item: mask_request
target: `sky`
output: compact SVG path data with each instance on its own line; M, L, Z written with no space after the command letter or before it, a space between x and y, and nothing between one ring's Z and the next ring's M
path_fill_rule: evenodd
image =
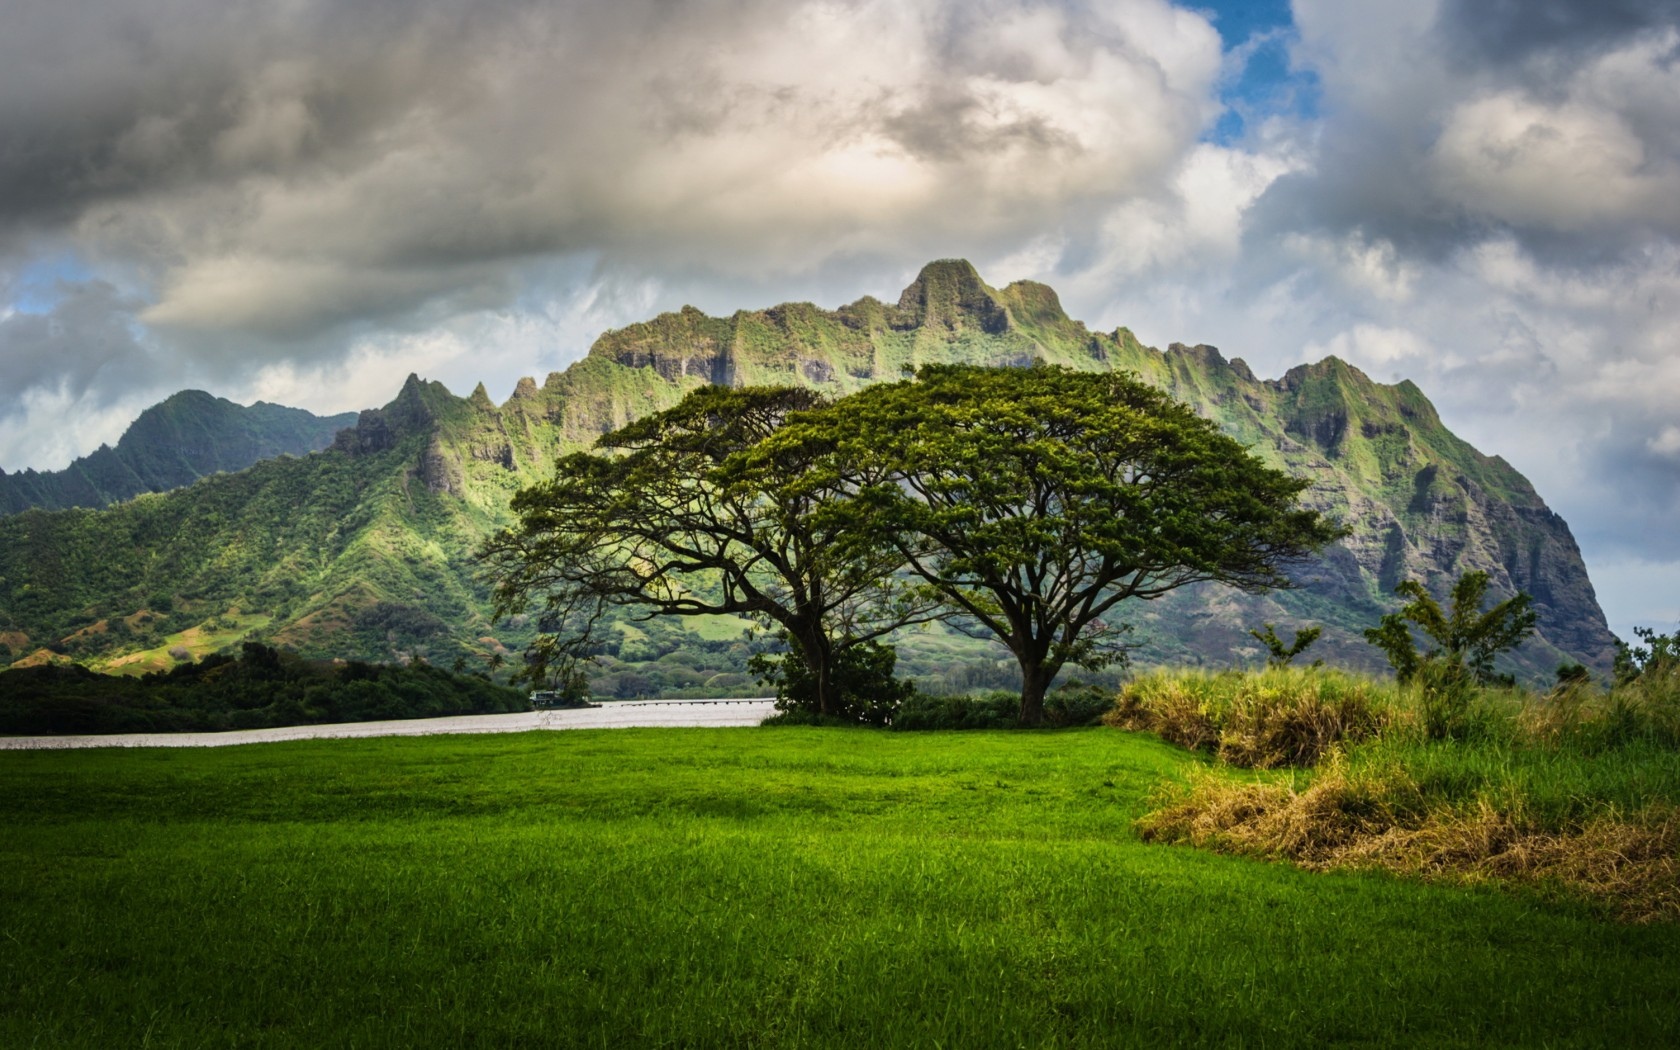
M481 380L496 399L581 357L599 332L690 304L716 314L801 299L832 307L868 294L890 300L929 259L967 257L994 286L1029 277L1055 286L1070 314L1101 330L1125 324L1148 344L1210 343L1267 377L1334 353L1381 381L1415 380L1458 435L1516 465L1572 527L1615 632L1680 623L1680 2L1676 0L1310 0L1182 5L1146 0L102 0L97 18L55 0L8 0L0 49L0 467L51 469L116 438L141 409L184 387L332 412L384 404L411 370L464 394Z

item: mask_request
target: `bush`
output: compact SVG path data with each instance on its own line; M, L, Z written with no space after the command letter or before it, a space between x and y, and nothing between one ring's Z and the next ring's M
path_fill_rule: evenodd
M484 714L528 710L530 705L523 693L471 676L453 675L418 662L406 668L353 662L342 666L318 663L256 643L245 642L238 657L219 653L136 679L96 674L79 667L9 669L0 696L0 733L97 733L197 731L460 714Z
M895 679L896 651L892 646L870 641L850 645L835 654L832 675L840 709L827 713L843 721L877 725L889 724L904 702L916 694L913 684ZM776 659L764 654L754 656L748 666L761 683L775 688L777 710L785 712L797 709L818 714L817 683L797 644L784 633L781 638L788 643L788 651Z
M935 697L917 693L911 696L900 705L890 725L894 730L938 730L1007 729L1019 727L1020 698L1017 694L1001 691L995 691L979 696L960 695Z
M1116 707L1117 694L1110 689L1078 682L1071 682L1049 693L1045 700L1046 724L1056 728L1098 725L1105 715Z

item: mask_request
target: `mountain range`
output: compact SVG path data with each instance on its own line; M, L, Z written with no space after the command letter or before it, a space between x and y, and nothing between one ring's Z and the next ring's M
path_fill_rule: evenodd
M1305 502L1347 522L1352 534L1296 573L1297 588L1254 597L1207 585L1119 611L1133 627L1137 662L1218 665L1255 661L1264 653L1246 631L1265 622L1326 628L1311 656L1370 670L1384 665L1360 633L1395 605L1394 584L1417 578L1440 594L1465 570L1486 570L1497 594L1526 591L1534 597L1540 627L1510 668L1540 678L1566 658L1607 670L1615 646L1570 530L1514 468L1455 437L1413 383L1380 384L1334 356L1266 380L1209 346L1145 347L1125 328L1099 333L1068 317L1051 287L1026 280L991 288L966 261L930 263L893 304L868 297L831 311L800 302L713 318L690 307L601 335L585 358L542 382L522 378L506 403L495 405L481 385L465 398L412 375L389 405L363 412L321 452L274 460L101 510L31 511L0 519L0 664L72 659L110 670L144 670L253 637L321 656L428 660L471 667L493 666L530 639L529 622L490 623L488 588L471 554L485 534L508 520L507 502L517 488L547 474L555 457L707 384L800 384L839 395L935 361L1019 366L1038 360L1083 370L1127 369L1174 394L1272 464L1313 480ZM603 694L731 692L750 687L744 660L763 645L740 620L623 621L616 624L594 685ZM1012 662L994 647L936 627L900 635L901 669L936 689L1007 683Z
M248 407L196 390L184 390L145 410L126 430L114 448L105 445L62 470L39 472L31 469L9 475L0 468L0 515L36 508L103 507L147 492L161 492L181 487L209 474L242 470L259 461L282 455L298 456L327 447L337 432L355 421L355 413L322 417L303 410L259 401Z

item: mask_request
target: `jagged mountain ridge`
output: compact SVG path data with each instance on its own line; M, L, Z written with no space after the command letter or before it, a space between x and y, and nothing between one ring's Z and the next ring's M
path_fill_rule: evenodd
M122 535L182 582L171 615L182 622L203 613L312 653L367 656L422 653L435 660L486 658L520 642L520 627L492 629L470 555L479 538L504 519L511 492L546 473L555 454L675 401L702 383L798 383L839 394L935 360L1017 365L1040 359L1078 369L1128 368L1175 394L1274 464L1315 479L1306 499L1354 525L1354 535L1299 572L1300 589L1258 598L1206 587L1128 609L1145 660L1223 664L1259 655L1246 630L1265 620L1328 627L1317 653L1357 666L1381 666L1358 633L1394 604L1390 592L1399 578L1420 577L1438 591L1465 569L1487 569L1501 594L1522 588L1536 597L1542 636L1524 652L1520 668L1543 675L1565 657L1606 668L1614 646L1573 539L1519 473L1452 436L1415 384L1380 385L1334 357L1266 381L1209 347L1145 348L1125 329L1100 334L1067 317L1052 288L1025 281L994 290L964 261L930 263L894 305L867 298L832 311L801 302L716 318L688 308L603 334L584 359L540 385L527 378L500 407L480 387L464 399L412 376L389 406L363 413L323 454L273 463L81 520L37 516L22 536L0 524L0 596L32 571L7 553L28 544L64 565L74 536ZM159 584L156 569L139 566L112 571L65 603L24 617L0 604L0 643L9 632L18 655L60 630L79 632L96 659L116 659L96 626L138 613ZM301 494L306 510L277 523L259 510L283 490Z
M248 407L196 390L184 390L143 411L125 431L115 447L105 445L56 472L29 470L8 474L0 468L0 514L10 514L33 508L103 507L148 492L160 492L187 485L208 474L242 470L259 461L281 455L301 455L327 447L338 431L354 422L354 412L324 417L302 410L259 401Z

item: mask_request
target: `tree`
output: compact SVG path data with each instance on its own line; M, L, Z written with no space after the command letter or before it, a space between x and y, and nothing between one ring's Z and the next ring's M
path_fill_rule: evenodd
M1395 593L1412 599L1399 610L1385 615L1377 627L1364 632L1366 639L1385 652L1401 683L1410 681L1426 670L1440 674L1445 681L1490 683L1498 680L1493 668L1497 654L1518 646L1531 633L1538 619L1528 594L1520 592L1483 613L1480 608L1490 580L1486 571L1470 571L1462 575L1450 591L1450 611L1445 611L1418 580L1403 581L1395 589ZM1420 655L1413 633L1413 626L1434 644Z
M1212 580L1250 591L1289 586L1282 567L1341 535L1343 531L1295 502L1308 483L1267 467L1184 405L1126 374L1078 373L1057 367L1003 368L928 366L914 380L869 388L825 409L803 414L764 446L833 464L812 474L830 485L840 478L855 496L837 511L860 533L888 538L912 574L968 618L999 638L1018 659L1023 683L1019 718L1026 725L1041 723L1045 691L1067 662L1095 669L1116 658L1116 633L1102 618L1124 599L1151 599L1188 584Z
M600 605L628 606L644 615L743 615L785 632L808 677L812 705L820 714L847 714L847 702L834 670L853 647L864 645L905 624L932 618L935 603L919 599L893 574L902 561L890 544L846 528L847 518L830 512L848 493L811 470L815 457L827 451L823 443L745 455L781 428L790 413L825 406L822 396L803 389L703 387L673 407L600 438L597 451L562 456L551 480L521 490L512 501L518 524L497 534L480 550L495 579L498 615L508 615L539 601L549 616L527 660L579 659L593 650ZM571 620L553 615L564 609L580 610Z
M1659 634L1653 628L1635 627L1632 631L1644 645L1631 645L1616 638L1616 655L1614 660L1613 675L1616 682L1623 684L1639 680L1649 674L1653 680L1680 669L1680 631L1670 634Z
M1295 657L1301 654L1321 636L1323 627L1314 627L1298 630L1293 644L1286 646L1276 633L1274 624L1267 622L1263 624L1264 630L1250 630L1249 634L1264 645L1268 651L1268 668L1281 668L1289 666ZM1313 667L1322 666L1322 660L1314 662Z

